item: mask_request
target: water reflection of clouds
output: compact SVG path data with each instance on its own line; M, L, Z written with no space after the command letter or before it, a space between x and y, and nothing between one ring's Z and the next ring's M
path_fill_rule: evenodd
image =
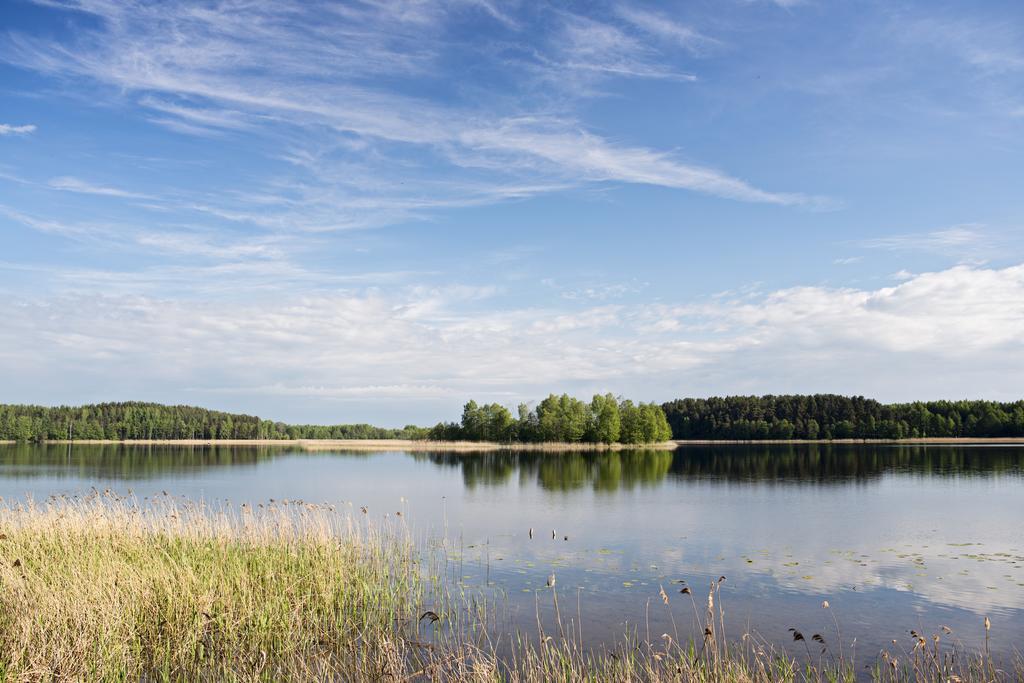
M406 520L426 539L443 531L466 546L466 559L477 563L474 575L500 574L511 592L541 588L550 571L602 598L600 603L625 608L656 597L660 585L685 578L695 589L722 574L748 604L789 615L797 602L815 605L822 599L846 601L846 618L870 626L884 609L894 620L917 609L928 615L950 608L977 615L1017 612L1010 621L1024 623L1024 528L1010 521L1024 518L1024 448L898 447L686 447L676 452L532 453L295 453L286 449L74 448L69 456L66 447L0 447L0 486L5 494L32 489L40 499L51 489L113 485L251 502L273 497L325 501L347 500L369 506L371 519L404 508ZM780 619L778 614L753 614L751 618Z
M689 580L695 591L704 590L703 582L722 574L743 591L753 590L754 585L831 600L844 593L870 603L875 593L891 590L911 594L920 602L972 612L981 616L1024 610L1024 556L1009 545L970 549L938 546L892 549L826 550L806 546L790 552L772 552L740 546L734 549L655 545L588 547L582 550L553 544L541 544L537 549L511 539L506 543L491 543L491 559L499 557L511 566L525 567L534 584L542 580L551 571L571 572L581 587L602 591L621 591L623 580L634 586L656 586L680 580Z

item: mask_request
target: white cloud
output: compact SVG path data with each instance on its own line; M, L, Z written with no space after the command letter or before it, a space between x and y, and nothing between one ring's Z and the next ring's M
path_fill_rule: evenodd
M278 383L273 385L229 387L211 389L199 387L189 390L206 394L238 394L283 397L297 397L363 401L370 399L388 400L395 399L434 399L452 397L458 399L463 398L450 388L432 385L414 384L352 386L337 386L309 385L301 386Z
M830 390L899 399L974 396L982 385L990 398L1015 397L1024 378L1024 264L999 270L965 266L914 275L899 285L872 290L798 287L745 297L662 304L502 308L498 290L488 287L375 286L297 297L284 291L248 304L244 298L139 296L106 285L117 280L77 279L76 292L46 297L4 297L0 302L0 366L7 392L60 376L64 401L95 389L97 378L115 377L125 396L154 394L166 401L191 400L185 389L237 395L243 387L256 387L261 393L310 398L307 409L316 413L316 396L359 399L391 394L386 387L419 387L404 399L440 401L432 416L441 418L458 398L488 392L506 396L509 403L544 392L608 390L660 400L691 394ZM229 280L246 275L224 270L218 277Z
M25 125L0 124L0 136L15 135L26 135L34 132L37 128L36 126L31 124Z

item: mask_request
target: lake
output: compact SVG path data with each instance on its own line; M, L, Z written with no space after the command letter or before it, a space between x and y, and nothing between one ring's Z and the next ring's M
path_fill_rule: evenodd
M575 453L496 452L476 454L442 452L306 453L290 447L235 447L0 445L0 495L9 500L109 489L141 498L163 492L212 502L259 503L274 498L366 506L370 519L402 520L423 543L444 542L451 555L450 572L471 589L496 597L507 607L506 626L536 633L537 618L552 625L551 594L543 589L551 572L556 575L563 616L580 617L588 644L609 643L625 632L691 636L694 610L704 610L708 583L725 575L721 596L730 637L751 633L800 654L804 645L791 642L790 627L856 648L861 665L894 640L909 650L911 629L929 636L946 626L968 647L984 647L984 617L991 618L991 649L1005 654L1024 645L1024 452L1021 446L812 445L688 446L676 450ZM694 597L679 594L684 579ZM661 588L670 596L670 607L662 605Z

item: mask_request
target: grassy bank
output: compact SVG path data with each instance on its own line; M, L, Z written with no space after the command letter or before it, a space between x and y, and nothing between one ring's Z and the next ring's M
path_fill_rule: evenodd
M718 584L705 596L672 597L691 602L698 624L696 642L680 643L666 634L641 641L624 639L614 651L584 649L571 618L552 631L512 636L487 630L488 610L475 597L448 590L438 578L436 558L417 554L399 516L373 527L360 512L293 502L221 511L167 497L141 503L100 494L87 499L55 499L44 505L0 505L0 679L7 681L66 680L343 680L348 681L457 680L480 681L705 681L852 680L855 665L816 641L795 643L808 651L804 663L752 637L732 645L721 641L724 621ZM982 655L955 654L944 642L923 639L909 651L888 653L873 663L875 677L884 680L1022 680L1024 669L1002 670ZM556 587L541 599L557 602Z

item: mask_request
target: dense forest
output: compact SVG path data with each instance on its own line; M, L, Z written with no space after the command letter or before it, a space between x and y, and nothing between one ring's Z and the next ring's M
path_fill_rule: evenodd
M152 403L127 402L71 407L48 407L21 405L0 405L0 440L35 441L72 439L91 440L162 439L357 439L424 438L426 430L411 426L400 429L386 429L363 424L325 426L307 425L290 425L247 415L228 413L187 406L166 406Z
M550 395L532 408L522 403L515 415L501 404L466 403L460 422L441 423L430 429L411 426L392 430L366 424L292 425L251 416L189 407L137 402L109 403L77 407L49 407L0 404L0 440L29 441L59 440L190 439L415 439L489 441L510 443L555 442L650 443L669 439L836 439L948 437L1024 437L1024 402L942 401L884 404L871 399L833 395L740 396L702 399L681 399L663 404L635 403L608 395L596 395L589 403L566 395Z
M888 439L934 437L1024 437L1024 401L1005 403L986 401L942 401L884 404L872 399L823 394L819 395L740 396L700 399L680 399L663 405L674 439L856 439L873 438Z
M671 431L662 407L652 403L634 403L630 400L619 400L611 394L595 395L589 403L564 394L557 396L553 394L540 401L532 411L527 404L519 404L516 418L505 406L495 403L480 406L473 400L465 405L460 423L440 423L429 431L428 439L450 441L456 440L529 443L533 442L598 443L644 444L665 441L671 438Z

